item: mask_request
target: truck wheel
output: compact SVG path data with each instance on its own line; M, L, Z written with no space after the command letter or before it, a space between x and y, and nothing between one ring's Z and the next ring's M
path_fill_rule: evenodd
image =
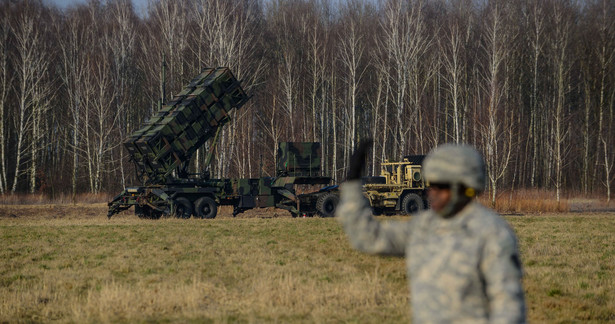
M374 216L378 216L382 215L384 211L383 208L377 207L372 207L372 213Z
M135 206L135 215L142 219L146 219L149 218L146 214L146 210L144 209L148 206L143 206L143 207L136 205Z
M161 212L157 211L146 205L141 207L141 206L136 205L135 208L135 213L139 218L144 219L157 219L161 218L162 214Z
M216 217L217 213L217 204L212 198L208 197L200 197L195 203L195 216L202 219L212 219Z
M339 201L339 197L335 194L329 192L319 197L316 204L316 208L318 213L321 217L333 217L335 213L336 208Z
M424 209L424 205L423 201L420 196L419 196L415 194L411 193L406 195L405 195L402 202L401 208L404 213L409 215L420 211Z
M175 200L175 216L179 218L182 218L187 219L191 217L193 211L193 207L192 203L186 198L184 197L180 197Z

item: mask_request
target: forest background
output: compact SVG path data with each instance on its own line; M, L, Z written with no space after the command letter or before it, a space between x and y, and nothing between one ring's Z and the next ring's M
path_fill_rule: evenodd
M398 160L408 154L423 154L445 141L473 143L483 154L487 163L489 196L494 199L501 192L528 188L549 191L558 201L567 194L598 195L609 201L614 178L615 24L615 2L610 0L494 0L434 0L412 1L390 0L150 0L145 12L136 12L129 0L90 1L62 10L41 1L0 0L0 194L39 193L48 196L119 192L122 187L138 184L132 163L120 143L205 67L228 66L253 98L232 116L232 123L224 129L211 169L214 177L254 177L273 174L277 141L321 141L324 171L338 182L343 181L351 152L361 139L371 136L375 142L369 158L369 174L377 173L383 159ZM205 146L192 162L193 173L203 169Z

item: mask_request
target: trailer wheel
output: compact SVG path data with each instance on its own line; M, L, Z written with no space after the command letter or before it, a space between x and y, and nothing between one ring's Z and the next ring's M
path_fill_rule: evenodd
M316 208L318 213L321 217L333 217L337 206L339 201L339 197L335 194L330 192L319 197L316 204Z
M216 217L217 213L217 204L212 198L208 197L200 197L195 203L195 216L202 219L212 219Z
M144 219L157 219L161 218L162 214L161 212L157 211L146 205L144 206L140 206L136 205L135 208L135 213L139 218Z
M191 217L193 211L193 207L192 203L186 198L184 197L180 197L175 200L175 216L179 218L182 218L187 219Z
M401 208L404 213L409 215L415 213L416 213L424 209L424 203L420 196L417 195L412 193L408 193L410 194L405 195L402 201L402 203Z
M150 217L148 217L145 207L147 206L140 207L142 206L135 205L135 215L142 219L146 219Z

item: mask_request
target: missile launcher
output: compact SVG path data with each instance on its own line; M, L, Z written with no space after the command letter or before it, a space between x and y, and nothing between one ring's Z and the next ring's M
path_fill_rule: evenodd
M235 78L228 68L207 68L189 83L183 90L167 103L140 129L131 134L123 143L136 165L143 182L147 184L163 183L168 180L173 171L187 164L198 148L215 135L217 129L230 121L229 114L233 109L239 109L249 98L240 86L240 82Z

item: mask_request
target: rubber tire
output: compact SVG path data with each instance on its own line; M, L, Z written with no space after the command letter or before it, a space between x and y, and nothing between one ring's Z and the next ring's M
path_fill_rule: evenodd
M195 217L203 219L212 219L216 217L217 213L217 204L212 198L208 197L200 197L195 203Z
M180 198L175 199L175 213L174 213L177 218L189 219L191 217L194 208L191 202L187 198L183 197L178 197Z
M147 205L141 206L136 205L135 208L135 213L139 218L144 219L160 219L162 215L162 213L153 209Z
M377 207L372 207L372 214L375 216L379 216L383 214L384 212L383 208Z
M339 202L339 197L335 194L330 192L322 195L318 198L316 205L316 209L320 217L334 217L337 206Z
M405 195L402 201L401 209L405 214L409 215L422 211L424 208L424 203L421 197L416 194L410 193L406 195Z
M145 207L150 208L147 206L140 207L142 206L135 205L135 215L136 215L141 219L149 219L149 211L145 209L147 208Z

